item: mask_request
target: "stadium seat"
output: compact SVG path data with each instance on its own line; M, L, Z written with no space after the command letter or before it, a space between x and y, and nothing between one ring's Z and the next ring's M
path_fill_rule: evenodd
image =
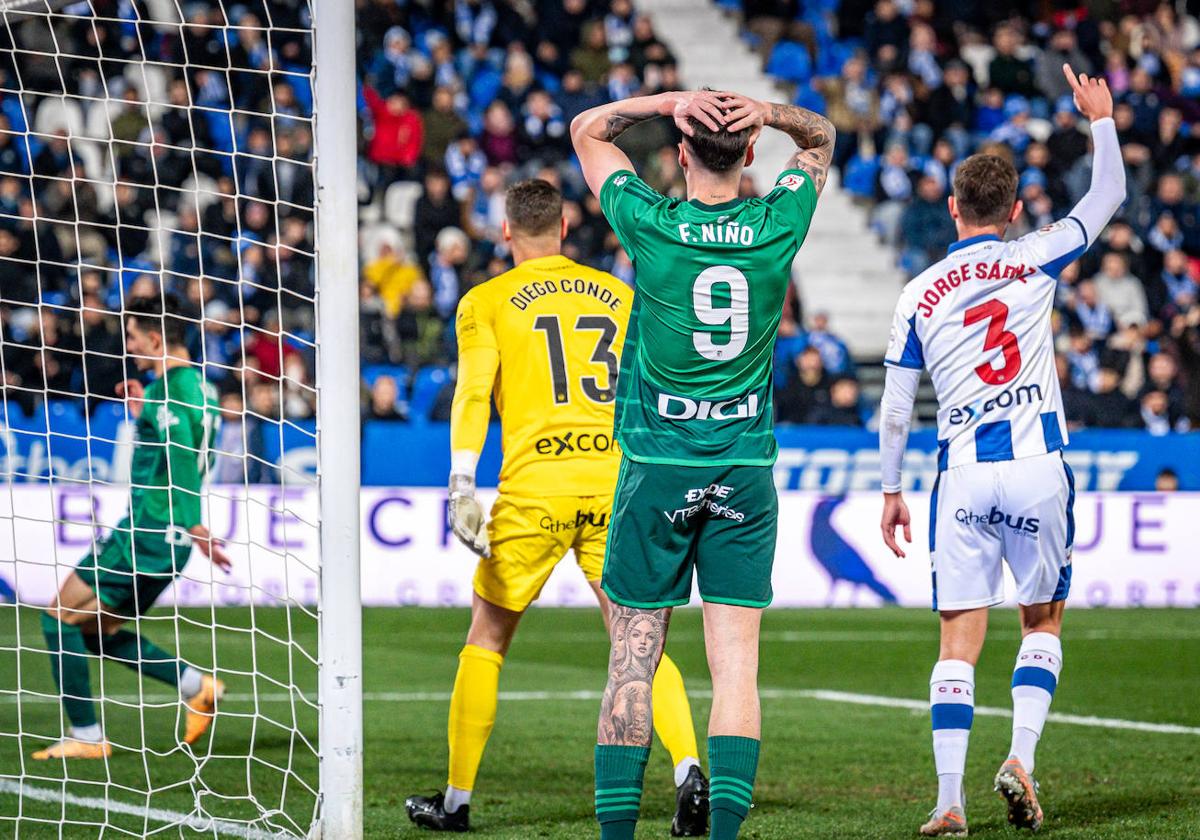
M843 188L855 195L868 198L874 196L875 186L875 179L879 166L877 158L866 158L856 155L847 163L843 177Z
M810 85L799 85L793 104L821 114L825 114L827 105L824 97Z
M126 411L124 403L114 400L104 400L97 405L89 419L91 437L106 441L115 440L120 426L126 419ZM131 415L129 419L132 423L134 419Z
M414 224L415 210L418 201L423 193L423 188L420 183L408 181L399 181L389 185L384 198L384 218L392 225L403 230L411 230Z
M807 83L813 75L813 63L807 48L797 43L789 41L780 41L773 50L768 60L766 68L767 73L780 79L798 84Z
M364 366L362 372L362 379L368 387L373 386L376 380L382 376L391 376L396 382L402 399L412 379L409 369L399 365L378 364Z
M43 431L49 430L56 433L73 434L82 434L84 429L82 408L76 401L64 400L51 400L40 404L35 409L29 425L31 429Z
M419 370L414 378L409 400L410 416L415 420L423 420L428 419L428 415L440 390L450 379L450 372L448 367L426 367Z

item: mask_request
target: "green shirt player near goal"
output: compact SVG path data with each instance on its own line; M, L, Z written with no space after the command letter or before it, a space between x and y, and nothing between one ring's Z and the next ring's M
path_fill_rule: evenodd
M586 111L573 121L572 138L587 180L636 270L636 293L618 381L614 427L623 452L601 584L615 606L609 678L601 708L596 755L596 811L603 840L632 839L639 808L641 775L649 745L646 727L652 698L647 679L662 652L672 607L689 602L694 577L704 604L706 644L715 695L709 726L711 838L734 839L750 807L758 756L760 717L756 684L760 611L769 604L777 525L777 500L771 468L778 452L773 430L772 355L793 259L805 239L832 156L834 131L827 119L799 107L758 102L733 93L702 91L633 98ZM614 140L631 125L660 116L672 118L683 134L678 153L687 183L687 200L664 197L639 178ZM754 143L765 126L788 134L796 143L793 155L764 198L739 197L742 169L754 160Z
M144 615L185 567L193 545L225 571L231 562L201 520L201 488L211 460L209 447L220 419L215 390L189 355L186 346L187 320L179 315L173 298L159 299L132 300L125 309L125 350L139 370L156 376L147 387L138 380L128 380L117 387L137 425L130 472L129 513L80 562L62 584L56 599L41 618L54 677L70 727L61 740L33 754L33 759L107 758L112 750L98 722L91 693L88 656L102 656L178 688L186 710L185 743L193 743L208 729L223 689L222 682L164 651L139 633L141 621L131 631L123 625Z

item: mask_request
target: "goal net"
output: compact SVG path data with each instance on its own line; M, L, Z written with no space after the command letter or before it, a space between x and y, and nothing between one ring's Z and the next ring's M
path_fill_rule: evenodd
M313 49L353 51L350 24L333 22L314 40L314 17L349 0L0 0L0 581L0 825L14 836L316 836L330 807L344 821L325 837L354 834L357 745L353 645L357 645L357 345L326 351L321 334L342 334L354 315L355 277L328 284L318 238L354 266L353 228L326 225L319 184L336 176L353 183L353 82L337 95L350 102L349 147L318 163L315 100L334 100L332 72L322 89ZM338 519L340 568L330 568L331 515ZM343 461L329 470L321 442L335 443ZM337 690L328 691L330 659L338 664ZM330 732L331 703L344 722Z

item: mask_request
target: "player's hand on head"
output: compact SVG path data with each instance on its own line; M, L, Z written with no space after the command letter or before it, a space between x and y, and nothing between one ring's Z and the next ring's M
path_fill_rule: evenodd
M761 129L769 116L769 106L765 103L737 93L727 92L721 94L723 106L728 110L728 116L727 131L736 132L748 128Z
M490 557L490 544L483 509L475 494L475 484L472 478L461 475L451 475L449 487L449 516L451 529L457 539L473 552L482 557Z
M222 547L221 541L212 537L206 526L199 524L189 529L189 533L193 538L193 544L216 566L226 573L230 572L232 568L232 563L229 557Z
M1104 77L1091 77L1085 73L1076 74L1068 64L1063 64L1063 71L1072 89L1075 104L1082 115L1090 121L1094 121L1113 116L1113 99Z
M674 95L672 118L677 128L689 138L694 133L690 122L693 118L713 131L717 131L725 125L727 118L719 94L713 91L686 91Z
M902 527L904 540L908 543L912 543L910 513L900 493L884 493L884 508L881 525L881 529L884 542L897 558L905 558L906 554L897 541L896 534L897 527Z

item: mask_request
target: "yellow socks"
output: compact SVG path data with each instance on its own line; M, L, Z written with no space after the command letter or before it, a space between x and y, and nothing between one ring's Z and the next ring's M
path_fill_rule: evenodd
M449 786L460 791L469 791L473 789L481 759L496 718L500 674L503 658L500 654L468 643L461 652L459 665L450 704L448 728L449 752Z
M673 661L664 653L660 662L652 688L653 723L655 731L670 755L673 766L679 768L681 763L688 759L698 763L698 748L692 716L681 673ZM688 772L685 765L682 773Z

